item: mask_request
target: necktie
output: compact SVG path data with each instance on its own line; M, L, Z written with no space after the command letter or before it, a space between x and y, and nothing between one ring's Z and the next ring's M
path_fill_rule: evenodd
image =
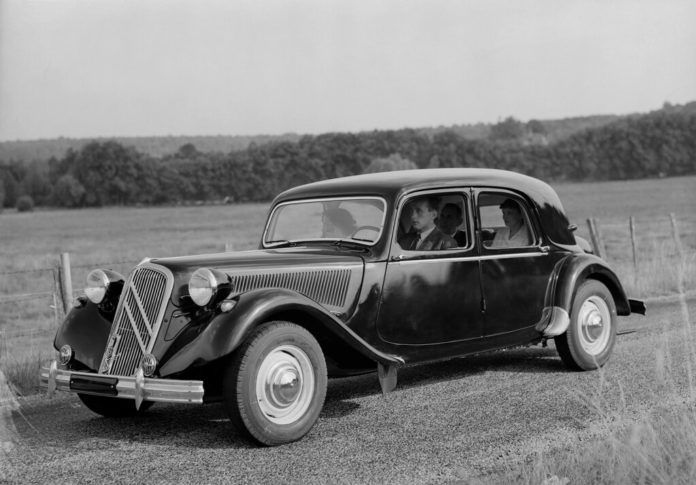
M414 240L412 245L412 249L419 249L423 241L420 234L418 234L418 235Z

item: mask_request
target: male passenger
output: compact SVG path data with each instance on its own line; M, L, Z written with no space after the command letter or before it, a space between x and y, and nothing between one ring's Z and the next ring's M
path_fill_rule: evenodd
M457 244L453 238L441 232L436 226L435 221L438 216L438 208L439 202L436 197L425 197L416 199L410 203L411 216L410 217L411 225L414 232L407 234L397 241L403 249L410 250L426 251L433 250L441 250L456 247Z
M458 247L464 247L467 245L465 232L458 229L458 228L463 222L462 210L460 206L454 203L447 203L442 207L438 221L439 229L445 234L451 236L456 242Z

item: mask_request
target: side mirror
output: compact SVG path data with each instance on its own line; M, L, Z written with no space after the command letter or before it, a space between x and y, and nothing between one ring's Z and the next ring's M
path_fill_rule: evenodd
M568 227L568 230L572 232L576 231L578 228L578 226L574 224L570 224Z

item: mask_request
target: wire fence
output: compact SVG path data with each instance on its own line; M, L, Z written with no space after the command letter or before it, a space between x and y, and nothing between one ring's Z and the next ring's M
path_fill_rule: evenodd
M48 267L0 271L0 358L14 352L22 352L39 344L45 344L50 351L50 340L71 306L73 299L81 290L81 283L89 270L100 267L117 269L125 275L138 261L90 262L65 262L61 257L53 267ZM577 234L593 241L596 251L611 264L617 267L620 278L629 285L639 281L642 273L650 272L650 284L655 285L661 270L664 274L664 287L658 290L662 295L693 290L692 281L696 276L688 274L678 286L676 273L670 269L670 265L690 265L692 274L696 272L696 216L680 216L678 220L673 214L661 216L633 218L621 221L588 220L587 227L578 228ZM652 290L635 285L629 288L634 294ZM77 292L72 288L71 279L76 282Z

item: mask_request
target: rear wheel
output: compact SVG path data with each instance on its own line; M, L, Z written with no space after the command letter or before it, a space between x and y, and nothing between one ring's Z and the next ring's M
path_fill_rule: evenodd
M258 327L237 352L226 372L223 387L225 405L233 425L244 434L265 445L278 445L298 440L308 432L316 421L323 406L327 384L327 373L325 360L320 346L309 331L291 322L273 321Z
M614 346L616 334L616 307L609 289L597 280L587 280L578 289L574 298L570 318L570 324L568 330L563 334L555 338L556 347L563 362L570 368L576 370L592 370L603 366L609 358Z
M129 399L123 399L85 394L78 393L78 396L84 405L92 411L105 417L118 417L133 416L142 414L150 408L154 403L150 401L144 401L141 405L139 410L136 409L134 401Z

